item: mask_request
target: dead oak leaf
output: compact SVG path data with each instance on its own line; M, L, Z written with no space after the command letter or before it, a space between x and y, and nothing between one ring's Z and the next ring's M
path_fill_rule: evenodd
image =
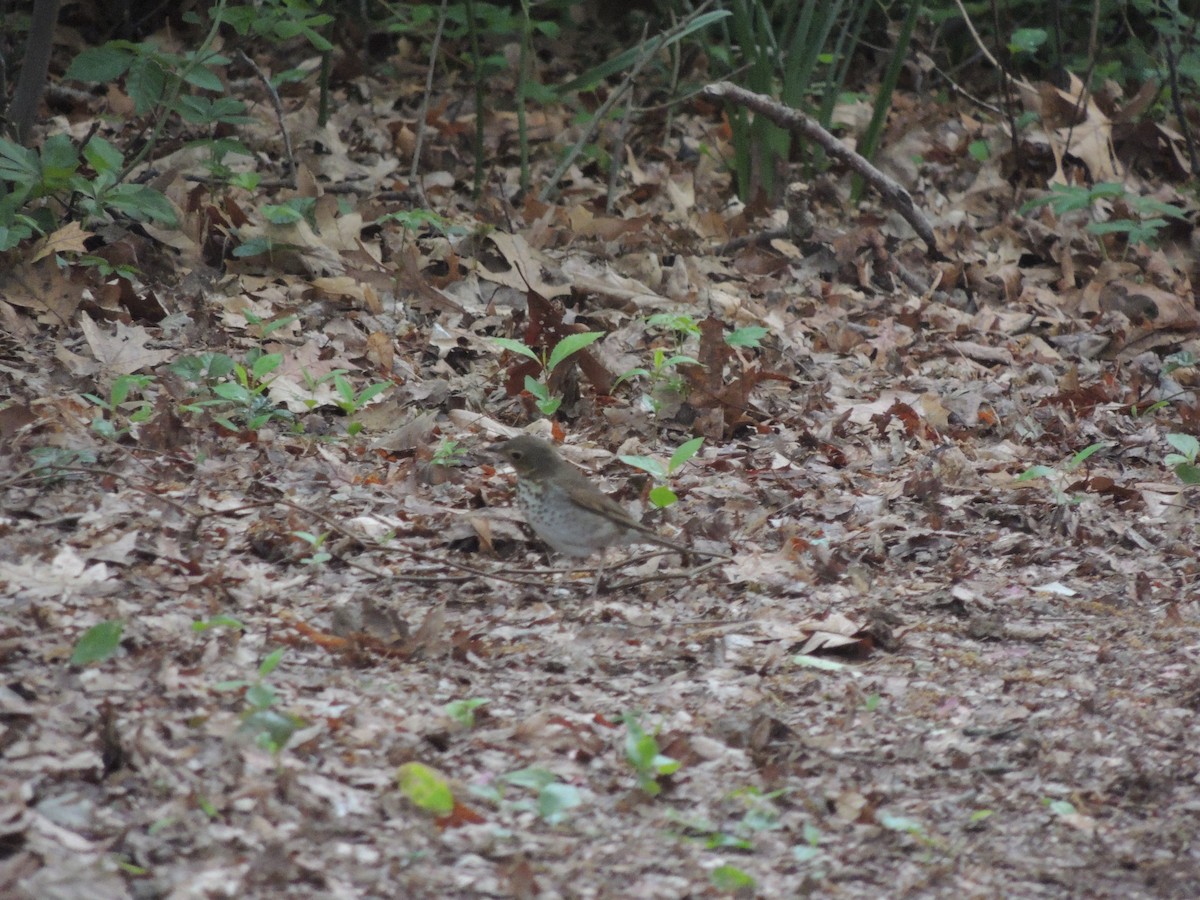
M80 326L96 360L105 372L113 374L130 374L144 368L149 368L172 358L176 354L170 350L152 350L145 347L151 336L142 326L128 326L117 322L115 334L109 334L84 312L80 318Z

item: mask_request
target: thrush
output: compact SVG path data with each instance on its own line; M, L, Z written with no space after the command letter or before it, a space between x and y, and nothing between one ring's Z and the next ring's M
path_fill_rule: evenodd
M617 502L602 492L579 470L562 458L550 443L529 435L521 435L499 445L497 450L514 468L518 476L517 493L518 504L527 522L542 541L561 554L582 559L613 546L641 541L688 552L687 548L658 536L653 530L639 523Z

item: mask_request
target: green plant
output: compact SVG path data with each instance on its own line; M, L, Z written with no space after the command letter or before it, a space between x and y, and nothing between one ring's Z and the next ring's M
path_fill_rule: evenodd
M373 382L359 391L355 390L352 384L345 378L344 373L338 372L333 377L334 388L338 396L334 403L347 416L355 415L372 400L392 386L389 382ZM361 423L353 422L346 429L351 435L358 434L362 428Z
M585 332L566 336L555 345L548 354L540 354L520 341L506 338L492 338L493 343L502 348L526 357L538 363L546 380L540 381L530 376L525 377L524 387L535 399L539 409L545 416L552 416L562 403L561 398L552 395L549 385L549 380L557 366L571 355L581 350L603 337L605 332Z
M88 449L77 449L57 447L36 447L30 449L27 454L32 464L33 474L43 479L47 483L58 479L49 476L51 472L94 465L98 459L95 451ZM85 477L83 473L70 473L77 478ZM64 473L63 478L68 477Z
M536 767L529 767L502 775L483 783L478 783L471 786L472 793L495 804L517 812L532 811L549 824L556 825L566 820L571 809L581 805L582 798L578 789L563 782L551 771ZM530 799L509 800L508 787L526 788L535 792L535 797Z
M89 392L83 396L102 411L92 420L91 427L96 433L108 439L116 439L128 433L131 425L147 420L153 412L153 404L148 400L128 401L129 394L135 389L142 391L155 381L151 376L130 374L118 376L113 382L107 400ZM117 419L123 412L127 425L118 428Z
M443 437L438 446L435 450L431 461L433 465L444 467L453 467L462 465L466 451L460 443L448 437Z
M726 70L738 70L745 87L757 93L779 98L786 105L800 109L812 105L810 97L824 98L819 110L814 110L817 120L827 127L858 44L869 5L861 0L820 3L795 3L784 0L728 0L731 16L723 31L725 40L712 42L711 53ZM738 193L745 200L750 200L760 188L770 197L777 196L777 178L791 158L792 134L762 117L752 117L741 108L731 111L730 122L733 134L734 164ZM885 112L890 103L890 88L877 98L877 103Z
M278 698L276 691L264 680L280 665L286 648L280 648L267 655L258 667L257 676L254 680L235 680L218 683L214 688L221 692L243 691L247 706L242 715L242 723L238 731L251 737L257 746L277 756L282 752L296 731L305 725L304 720L297 716L274 709Z
M1173 469L1176 475L1186 484L1200 484L1200 468L1197 464L1197 458L1200 453L1200 441L1193 435L1181 433L1169 433L1166 440L1178 452L1168 454L1164 459L1165 464Z
M725 849L729 850L750 851L754 850L753 837L759 833L781 829L780 812L774 801L787 792L780 790L764 794L760 789L749 786L735 790L728 799L742 803L744 810L742 818L726 829L717 828L706 822L688 823L687 827L688 837L701 840L706 848L712 850Z
M649 499L656 508L664 508L676 502L678 497L666 483L673 474L696 454L703 443L704 438L694 438L682 444L665 464L656 458L630 455L622 455L618 458L625 463L647 472L659 483L650 491Z
M122 184L125 162L120 150L103 138L93 135L80 152L65 133L48 136L38 152L0 138L0 251L11 249L35 233L47 234L56 229L61 221L43 200L51 199L70 214L78 213L84 222L107 221L115 214L126 215L138 221L158 220L174 226L177 221L173 207L161 193L147 186ZM91 176L81 171L85 164L91 169Z
M1153 245L1160 231L1169 224L1165 216L1181 220L1187 217L1182 209L1153 198L1131 194L1121 183L1101 182L1091 186L1054 184L1047 195L1027 201L1019 210L1024 216L1043 206L1048 206L1059 218L1073 212L1086 211L1092 218L1084 230L1098 238L1108 234L1123 235L1128 247L1139 243ZM1101 221L1100 217L1109 206L1121 217Z
M652 797L658 796L662 790L659 778L673 774L680 769L682 762L661 754L656 735L648 734L642 727L636 715L626 712L621 718L626 727L624 746L626 758L634 770L638 786L643 792Z
M212 411L217 422L232 431L240 431L235 418L248 430L256 430L275 418L290 422L295 418L289 410L275 407L266 393L271 383L268 377L283 361L282 354L267 354L253 348L247 355L247 366L236 362L225 354L211 353L181 358L169 367L173 373L200 386L204 392L199 399L180 405L184 412L197 413L207 409Z
M327 532L317 535L304 531L292 531L292 535L310 545L312 551L311 555L300 560L304 565L315 566L327 562L332 558L331 554L322 549L330 533Z
M821 831L814 825L809 822L805 822L802 828L803 843L794 845L792 849L793 856L799 863L811 863L820 859L823 854L819 846L822 836Z
M241 621L229 616L218 615L211 619L193 622L192 627L193 631L200 633L219 627L232 629L236 631L245 631L245 626Z
M1064 491L1066 476L1095 453L1110 446L1112 442L1096 442L1077 452L1064 462L1061 468L1039 465L1033 466L1023 472L1015 479L1018 483L1040 478L1046 479L1056 504L1061 506L1078 504L1082 501L1081 497L1067 495Z

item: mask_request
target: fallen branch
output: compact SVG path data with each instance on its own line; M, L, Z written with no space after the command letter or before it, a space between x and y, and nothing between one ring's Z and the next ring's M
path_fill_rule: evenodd
M928 255L936 259L941 257L932 227L922 213L916 209L911 196L900 184L880 171L859 154L848 148L814 120L798 110L786 106L766 96L755 93L728 82L716 82L705 87L700 94L713 98L725 98L767 118L779 126L802 135L820 146L832 157L839 159L879 192L887 204L897 211L910 225L926 245Z

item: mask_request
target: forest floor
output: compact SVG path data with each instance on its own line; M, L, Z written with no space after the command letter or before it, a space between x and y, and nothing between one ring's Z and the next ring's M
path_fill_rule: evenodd
M873 193L852 204L850 176L834 168L799 191L813 230L788 234L782 208L736 201L726 109L698 98L638 120L614 192L596 164L571 167L556 199L519 198L514 117L490 111L483 196L471 199L473 114L439 81L425 132L420 201L408 175L424 76L387 80L363 73L339 82L332 121L320 128L312 95L283 97L300 173L296 189L253 193L196 182L197 150L167 146L154 162L158 184L180 211L178 228L105 225L74 237L127 276L24 254L0 278L0 894L16 898L237 897L1200 897L1200 502L1187 452L1200 428L1194 204L1163 179L1110 173L1126 152L1108 97L1084 103L1090 143L1074 147L1056 115L1080 97L1046 88L1039 125L1010 140L1004 122L931 94L899 92L877 163L907 188L938 236L940 260ZM611 551L598 595L591 575L546 555L513 506L514 476L490 448L522 430L544 435L643 520L696 553ZM1075 212L1019 211L1057 176L1124 182L1126 194ZM1136 196L1181 206L1147 246L1087 229L1092 220L1136 219ZM579 134L567 108L531 111L536 187L551 178L550 141ZM238 137L278 161L283 143L270 102L247 78L255 119ZM579 331L604 335L546 375L503 337L545 351ZM261 206L301 197L309 219L271 226ZM563 402L551 418L539 411L525 376ZM50 123L82 138L98 108ZM696 436L700 449L668 473L665 461ZM649 498L664 485L678 498L659 509ZM233 255L260 238L273 253ZM837 118L862 122L866 99Z

